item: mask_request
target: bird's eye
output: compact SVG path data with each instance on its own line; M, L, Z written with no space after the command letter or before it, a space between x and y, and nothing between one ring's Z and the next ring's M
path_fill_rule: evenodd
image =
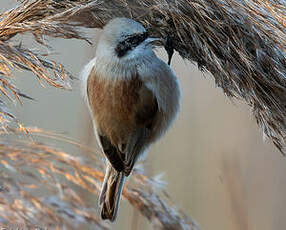
M133 49L136 47L145 40L148 36L148 32L143 32L145 33L139 33L131 35L132 36L125 37L125 39L120 42L119 43L115 49L116 53L117 53L118 57L121 57L125 55L128 51Z
M132 42L137 45L138 44L141 42L138 36L137 36L135 37L134 37Z
M144 34L135 34L137 35L133 35L133 36L126 39L125 41L126 43L131 45L132 46L136 46L138 45L145 40L145 38Z
M131 37L127 39L126 42L133 45L136 43L136 38L135 37Z

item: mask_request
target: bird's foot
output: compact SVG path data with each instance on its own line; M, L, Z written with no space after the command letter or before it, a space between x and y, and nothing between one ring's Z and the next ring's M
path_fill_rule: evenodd
M173 41L173 37L172 37L168 34L165 40L165 42L164 47L167 52L168 56L168 65L172 64L171 63L171 60L174 52Z

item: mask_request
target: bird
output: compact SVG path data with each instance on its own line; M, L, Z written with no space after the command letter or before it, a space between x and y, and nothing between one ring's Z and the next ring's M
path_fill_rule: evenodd
M177 116L180 106L181 92L178 79L170 67L162 60L158 58L153 50L153 44L161 38L150 37L147 31L142 24L132 19L122 17L112 19L105 25L96 47L95 56L82 70L81 77L83 94L90 112L97 142L106 159L106 170L99 198L99 204L102 220L106 219L112 222L116 220L124 181L129 176L138 160L144 156L150 145L155 142L166 132Z

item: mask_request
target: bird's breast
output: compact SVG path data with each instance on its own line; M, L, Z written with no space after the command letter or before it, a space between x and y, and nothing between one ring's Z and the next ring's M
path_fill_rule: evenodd
M124 137L134 129L135 125L134 112L135 114L136 105L140 99L139 93L142 86L142 81L136 76L130 79L126 80L110 80L99 77L91 73L87 81L87 94L89 105L96 123L99 129L106 135L113 139L112 143L116 143L120 140L117 139Z

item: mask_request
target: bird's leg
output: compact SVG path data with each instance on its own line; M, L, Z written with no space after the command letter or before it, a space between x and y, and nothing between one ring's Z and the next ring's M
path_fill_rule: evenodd
M168 65L172 64L171 63L171 61L174 51L173 42L173 38L168 34L165 40L165 42L164 47L167 52L168 56Z

